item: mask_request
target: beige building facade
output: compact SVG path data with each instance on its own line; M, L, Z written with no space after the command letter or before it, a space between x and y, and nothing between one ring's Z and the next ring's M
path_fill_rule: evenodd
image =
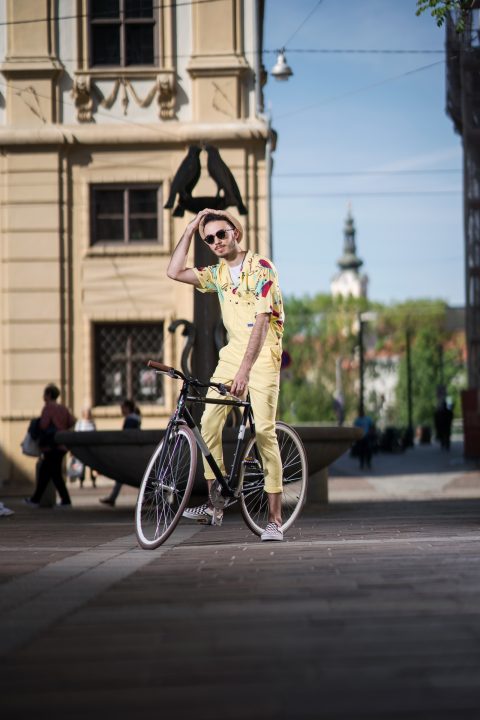
M0 296L0 480L11 485L33 477L33 460L22 457L19 446L29 419L40 414L43 387L50 381L60 385L63 400L78 417L83 406L91 405L98 429L121 428L119 404L123 397L133 395L141 407L145 429L163 426L172 409L176 385L161 382L145 369L145 358L152 357L178 365L185 338L168 332L169 323L178 318L193 319L193 289L168 280L165 270L171 253L191 213L179 218L163 208L173 178L190 145L215 144L234 175L249 213L244 219L247 247L266 253L269 249L267 145L270 130L261 112L260 68L263 0L227 0L159 3L140 0L0 0L1 291ZM206 169L206 152L201 152L202 174L192 195L215 196L217 189Z

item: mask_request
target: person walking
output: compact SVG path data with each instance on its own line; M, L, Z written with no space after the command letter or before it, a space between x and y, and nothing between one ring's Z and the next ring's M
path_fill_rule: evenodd
M72 456L70 461L69 470L67 473L73 482L78 478L80 482L80 488L83 488L87 467L88 468L93 489L96 487L96 472L90 467L85 465L83 462ZM96 431L96 426L92 414L91 408L85 405L82 409L81 418L76 421L74 428L76 432Z
M65 446L55 444L55 432L64 431L72 428L75 423L75 418L66 406L58 402L60 391L56 385L50 384L45 387L43 398L44 404L39 423L40 433L39 441L41 456L38 468L36 490L30 498L25 498L25 503L33 507L39 507L41 499L50 480L53 482L61 500L59 507L71 507L71 500L63 476L63 460L67 451Z
M136 429L140 429L141 425L141 414L139 409L131 399L125 399L121 405L121 410L124 420L122 430ZM106 497L100 499L99 502L114 507L122 488L122 483L116 481L110 494Z
M275 422L279 390L284 318L282 298L276 269L269 259L242 248L243 226L230 212L204 209L189 223L174 251L166 273L171 279L192 285L202 293L216 293L219 299L223 322L228 333L228 344L220 350L218 364L211 379L217 383L231 384L231 394L240 397L250 394L255 420L257 440L265 473L265 489L268 499L268 524L260 539L264 541L283 541L281 509L282 481L282 464L276 435ZM202 419L202 435L216 462L224 473L222 441L222 429L229 411L228 406L207 404ZM187 267L187 259L192 241L197 231L204 242L209 246L218 262L208 267ZM209 490L208 503L184 511L186 517L208 522L213 517L213 506L210 499L210 490L215 478L209 465L204 459L205 476ZM210 389L206 397L216 397L215 392Z

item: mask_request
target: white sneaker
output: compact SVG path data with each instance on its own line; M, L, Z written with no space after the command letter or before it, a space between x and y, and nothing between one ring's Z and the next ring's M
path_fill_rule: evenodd
M206 503L199 506L187 508L183 511L183 517L205 523L210 523L213 516L213 509Z
M0 516L9 516L15 513L14 512L14 511L8 508L1 502L0 503Z
M222 509L215 511L213 507L206 503L199 506L186 508L183 512L183 517L190 519L196 520L203 523L220 525L223 518L223 510L236 502L236 499L230 498L226 498L225 503Z
M270 522L272 523L268 523L264 531L261 535L261 541L283 541L283 530L274 522Z

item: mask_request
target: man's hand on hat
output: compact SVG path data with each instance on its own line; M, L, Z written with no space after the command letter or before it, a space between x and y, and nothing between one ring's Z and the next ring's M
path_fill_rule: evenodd
M188 228L190 229L192 233L196 232L199 228L203 217L209 214L216 214L216 211L208 208L204 208L206 209L201 210L189 224Z

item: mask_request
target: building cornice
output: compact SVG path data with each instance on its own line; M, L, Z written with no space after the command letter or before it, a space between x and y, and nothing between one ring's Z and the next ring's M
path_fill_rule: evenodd
M60 74L64 69L62 63L55 59L51 58L26 57L21 59L18 58L12 59L7 58L4 62L0 64L0 71L7 79L20 77L41 78L54 78Z
M243 56L229 54L227 55L192 55L186 69L193 78L202 77L235 76L239 76L251 69L247 61Z
M213 123L173 123L165 126L132 124L126 127L116 127L112 124L73 126L64 125L48 126L40 128L0 128L0 147L15 146L43 146L48 145L59 146L63 145L110 146L142 145L146 146L171 145L185 145L190 143L213 142L235 142L239 140L266 140L269 132L267 124L258 119L245 122L232 122L223 124Z

